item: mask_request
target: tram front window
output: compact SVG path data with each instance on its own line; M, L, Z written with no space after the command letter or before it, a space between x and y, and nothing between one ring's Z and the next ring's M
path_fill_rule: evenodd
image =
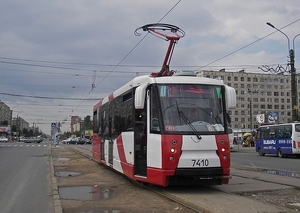
M179 132L191 132L190 124L200 133L207 133L224 132L224 113L223 98L224 96L221 92L221 87L212 85L196 85L186 84L174 85L167 84L165 85L159 85L159 95L162 108L163 123L166 131Z

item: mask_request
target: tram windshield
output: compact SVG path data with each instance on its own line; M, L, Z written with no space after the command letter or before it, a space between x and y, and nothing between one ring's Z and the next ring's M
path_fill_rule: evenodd
M196 132L200 134L213 134L217 132L224 132L224 103L223 105L224 94L222 94L221 86L215 85L182 84L166 84L164 85L158 85L159 98L163 117L163 123L166 132L175 132L188 133L192 134Z

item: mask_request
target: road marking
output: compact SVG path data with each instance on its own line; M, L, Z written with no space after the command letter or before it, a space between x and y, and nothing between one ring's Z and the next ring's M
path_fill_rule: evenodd
M24 147L22 146L31 147L36 147L34 146L39 147L47 147L47 144L25 144L27 145L23 144L0 144L1 147Z

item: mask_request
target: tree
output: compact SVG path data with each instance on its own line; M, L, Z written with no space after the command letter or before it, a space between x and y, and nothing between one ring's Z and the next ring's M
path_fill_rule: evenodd
M17 128L16 125L12 125L11 130L13 132L17 132Z
M91 116L90 115L86 115L88 116L84 117L83 128L84 130L88 130L93 129L93 122L91 120Z

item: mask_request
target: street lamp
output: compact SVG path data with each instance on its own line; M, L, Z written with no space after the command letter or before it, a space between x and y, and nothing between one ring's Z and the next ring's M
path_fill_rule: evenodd
M20 124L20 119L19 114L24 111L23 110L19 112L18 111L17 118L17 130L16 128L17 132L16 130L17 133L18 138L20 135L20 129L21 131Z
M294 65L295 63L294 57L295 59L294 48L294 42L296 37L300 35L300 33L296 35L293 39L293 49L290 48L290 40L288 36L283 32L279 29L275 27L275 26L268 22L266 24L275 29L281 33L287 38L288 42L288 49L290 61L291 71L291 87L292 105L292 121L298 121L298 100L296 75L296 70Z

